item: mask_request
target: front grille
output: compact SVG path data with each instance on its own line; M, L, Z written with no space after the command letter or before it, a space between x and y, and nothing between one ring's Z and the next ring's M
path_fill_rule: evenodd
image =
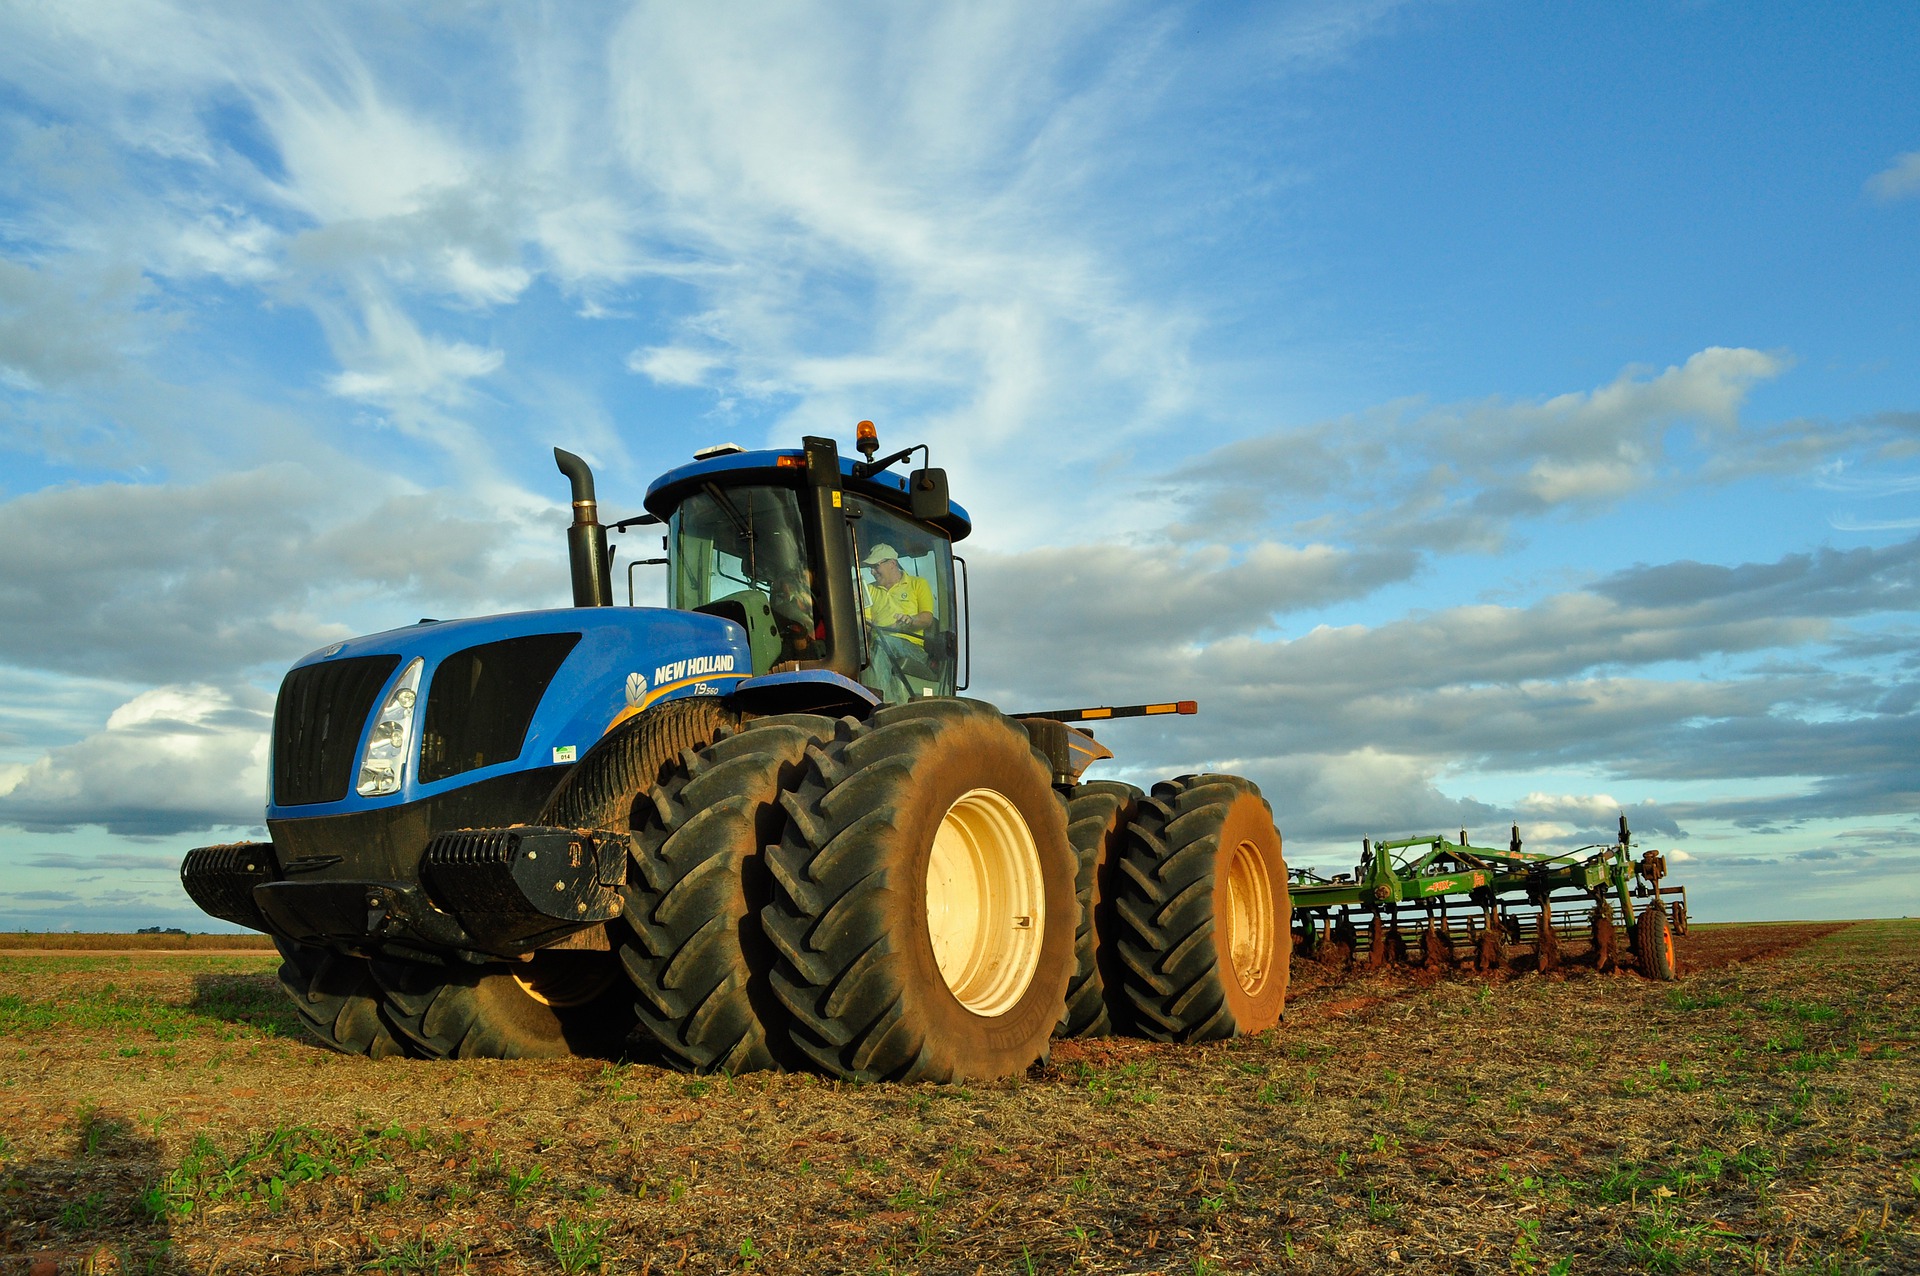
M425 783L440 780L474 769L518 759L537 706L563 661L582 637L580 633L558 633L510 639L467 648L444 659L434 672L428 697L422 741L420 776Z
M279 806L290 806L342 800L348 795L362 732L378 695L399 663L398 655L378 655L329 661L292 670L283 682L276 706L273 743L274 799Z

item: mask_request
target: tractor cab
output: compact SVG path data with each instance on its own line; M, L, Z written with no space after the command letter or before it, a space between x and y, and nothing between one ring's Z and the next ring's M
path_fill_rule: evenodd
M888 468L918 448L876 461L877 443L868 425L860 433L866 460L841 459L832 440L807 437L801 451L712 450L654 482L647 495L648 520L666 524L669 606L731 620L745 630L755 675L799 674L849 680L887 704L954 695L964 684L964 601L955 579L953 543L971 531L966 514L947 499L944 472L926 467L901 477Z

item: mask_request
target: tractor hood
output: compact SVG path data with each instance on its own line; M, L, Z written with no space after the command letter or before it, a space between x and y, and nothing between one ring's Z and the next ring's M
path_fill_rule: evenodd
M420 624L330 645L301 659L286 676L275 709L269 821L346 814L408 803L513 773L565 770L615 723L662 700L697 695L724 695L753 672L746 636L738 625L719 617L653 608L598 607L548 610ZM372 743L380 743L398 778L390 792L360 793L361 767Z

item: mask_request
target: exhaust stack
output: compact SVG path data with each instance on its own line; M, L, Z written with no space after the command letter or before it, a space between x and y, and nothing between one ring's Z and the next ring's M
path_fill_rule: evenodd
M605 527L598 520L593 478L590 468L581 457L556 447L554 453L557 467L571 482L573 522L567 531L574 605L578 607L609 606L612 600L609 557Z

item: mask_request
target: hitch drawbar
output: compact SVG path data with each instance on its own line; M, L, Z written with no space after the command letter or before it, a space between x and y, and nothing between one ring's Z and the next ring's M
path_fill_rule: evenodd
M314 867L299 861L279 866L268 842L204 848L190 852L182 868L183 886L203 910L237 924L302 942L362 949L451 950L505 957L518 956L589 925L618 917L622 906L618 888L624 881L628 840L602 831L523 825L497 829L457 830L436 835L421 853L418 881L299 880Z

